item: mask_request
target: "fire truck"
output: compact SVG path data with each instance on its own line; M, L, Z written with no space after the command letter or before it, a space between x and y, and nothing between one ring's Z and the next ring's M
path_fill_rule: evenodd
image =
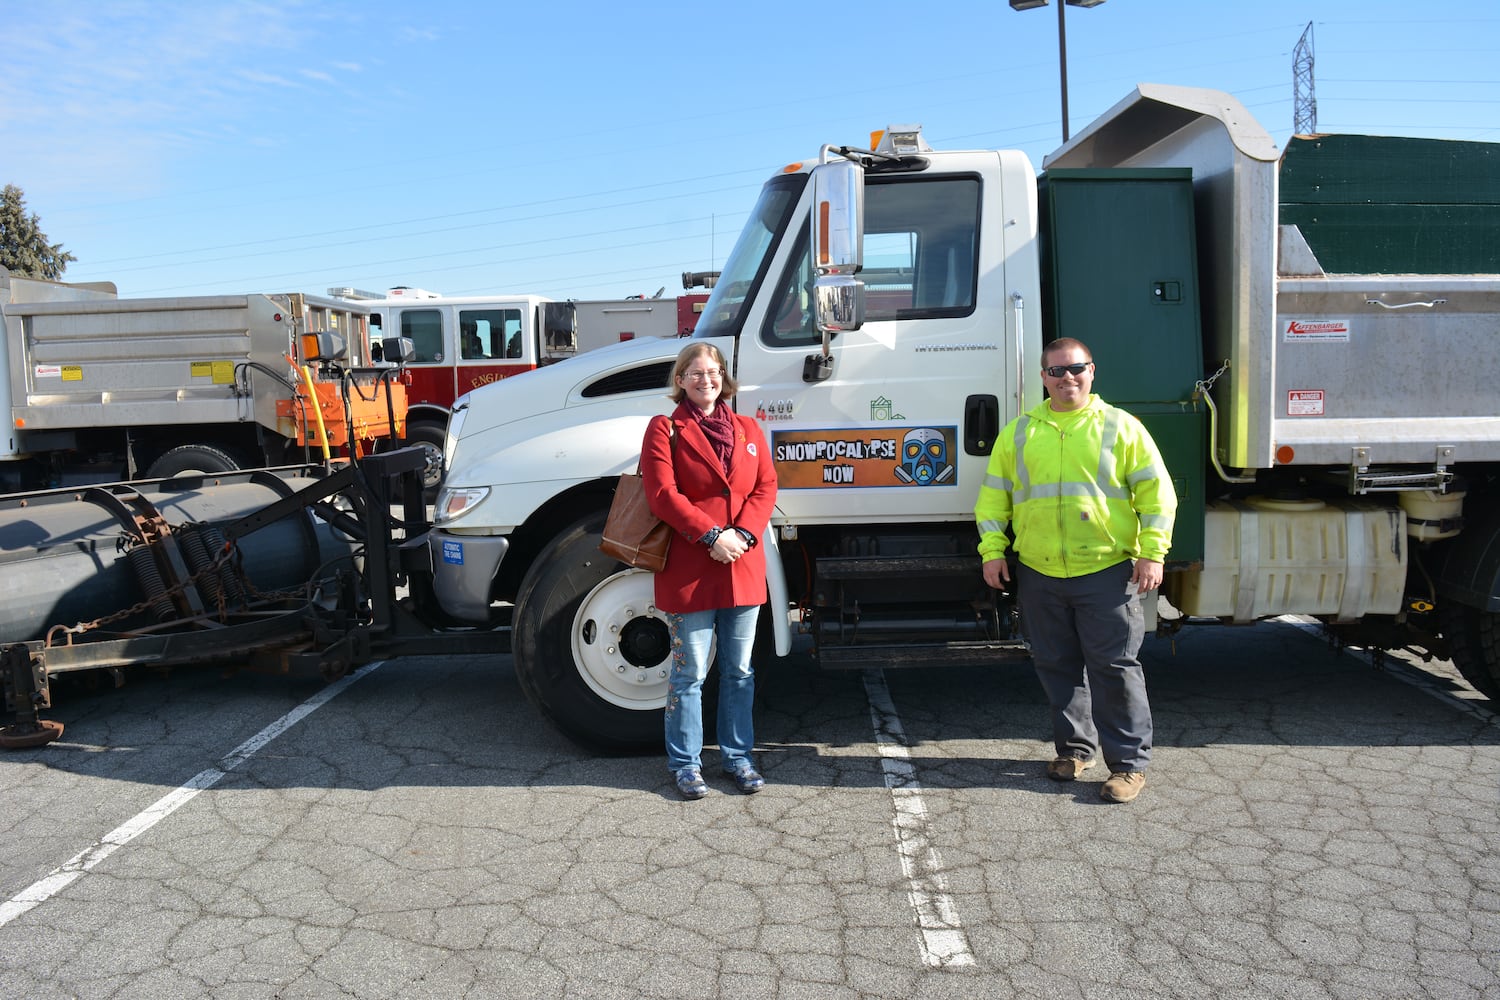
M330 288L330 296L355 302L368 312L371 341L378 347L385 338L402 337L411 341L413 353L404 365L409 418L405 439L428 452L424 480L429 489L435 488L441 476L444 439L455 400L477 388L614 343L647 337L675 337L691 334L708 294L695 292L672 298L635 296L622 299L558 301L532 294L449 296L410 286L397 286L384 293L365 292L351 287ZM683 275L685 288L713 281L712 273L690 272Z

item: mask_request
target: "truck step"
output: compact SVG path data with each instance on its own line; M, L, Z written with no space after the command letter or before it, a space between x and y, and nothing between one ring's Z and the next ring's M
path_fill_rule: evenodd
M827 670L909 668L920 667L991 665L995 663L1029 658L1029 651L1022 640L988 640L984 641L959 641L944 643L901 643L840 646L823 645L817 648L815 655L820 667Z
M864 577L887 579L896 574L912 577L928 576L980 578L981 564L978 555L968 555L857 556L818 558L817 569L820 579L856 579Z

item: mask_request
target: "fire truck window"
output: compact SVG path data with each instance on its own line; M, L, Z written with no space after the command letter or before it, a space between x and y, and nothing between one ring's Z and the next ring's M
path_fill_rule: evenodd
M490 360L519 355L509 355L507 340L511 333L519 331L521 324L521 313L520 309L498 308L475 308L460 310L459 315L461 338L461 357L465 360Z
M483 359L487 357L480 339L475 323L471 320L463 319L460 323L460 346L461 358L465 360Z
M441 313L437 310L407 310L401 314L401 336L410 338L413 343L414 354L413 361L418 363L427 362L440 362L444 361L442 324Z

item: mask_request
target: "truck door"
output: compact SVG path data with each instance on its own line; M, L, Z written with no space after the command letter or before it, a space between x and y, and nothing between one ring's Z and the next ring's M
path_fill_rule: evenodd
M384 335L411 338L413 346L413 356L405 367L409 378L408 397L409 406L430 405L450 409L455 397L453 353L449 328L451 321L439 307L395 307L372 316L372 324L381 326Z
M521 308L495 305L477 305L458 309L458 350L454 389L455 397L535 366L523 357L525 347Z
M994 433L1015 411L1019 394L1012 326L1016 319L1005 294L1003 253L980 243L982 217L1002 218L998 184L986 184L977 158L973 172L868 177L865 190L864 279L867 316L861 330L836 334L832 342L833 375L823 382L803 381L804 360L822 349L810 309L811 270L807 225L773 269L763 314L748 325L740 345L738 410L761 418L779 474L779 509L791 519L815 518L821 521L970 519Z

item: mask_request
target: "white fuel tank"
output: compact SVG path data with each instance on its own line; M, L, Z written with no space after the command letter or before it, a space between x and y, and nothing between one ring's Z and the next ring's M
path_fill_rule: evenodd
M1203 570L1169 574L1164 588L1171 604L1189 616L1226 618L1242 623L1284 614L1331 616L1343 622L1369 614L1392 614L1401 610L1407 567L1407 542L1404 512L1400 508L1357 499L1287 501L1253 496L1245 500L1209 502L1205 512L1205 553Z

